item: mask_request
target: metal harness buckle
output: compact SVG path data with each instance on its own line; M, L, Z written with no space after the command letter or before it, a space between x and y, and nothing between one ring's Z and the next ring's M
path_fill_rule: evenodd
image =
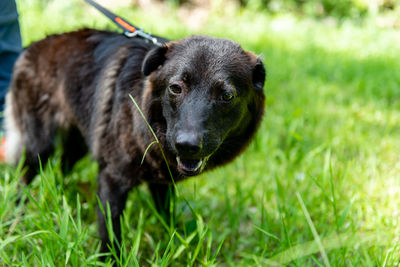
M164 46L158 41L159 40L150 34L152 33L146 33L141 29L135 29L137 30L133 32L127 31L123 32L125 33L123 34L129 38L130 38L138 36L143 38L149 41L150 41L154 44L160 47Z

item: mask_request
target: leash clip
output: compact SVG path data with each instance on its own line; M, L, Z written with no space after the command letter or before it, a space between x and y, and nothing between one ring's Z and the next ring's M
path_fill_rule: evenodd
M131 38L136 37L138 35L138 31L137 30L133 32L127 31L125 31L124 34L126 37Z
M154 44L160 47L164 46L155 38L155 37L150 34L152 33L147 33L143 32L143 30L139 28L140 29L136 29L134 32L128 31L126 31L125 30L124 35L129 38L136 37L136 36L141 37L147 40L152 42Z

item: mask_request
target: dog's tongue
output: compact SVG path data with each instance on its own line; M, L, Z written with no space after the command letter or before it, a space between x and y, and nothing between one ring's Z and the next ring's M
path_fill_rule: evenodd
M203 161L202 159L194 160L186 159L182 159L179 157L177 157L177 159L178 167L185 171L191 172L195 172L199 170L202 165Z

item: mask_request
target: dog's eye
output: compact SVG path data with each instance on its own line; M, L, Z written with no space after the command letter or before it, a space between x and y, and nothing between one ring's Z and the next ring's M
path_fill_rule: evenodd
M182 90L181 86L177 84L171 84L169 87L169 92L175 95L177 95L181 94Z
M232 101L234 97L234 95L232 93L228 92L224 92L221 97L223 101L228 102Z

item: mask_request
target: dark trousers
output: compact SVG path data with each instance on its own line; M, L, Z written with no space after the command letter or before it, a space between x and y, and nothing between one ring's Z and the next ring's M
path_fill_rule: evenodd
M4 104L5 96L7 92L9 85L12 73L13 66L18 56L22 49L20 32L18 20L18 15L15 0L0 0L0 112L2 112L4 108Z

